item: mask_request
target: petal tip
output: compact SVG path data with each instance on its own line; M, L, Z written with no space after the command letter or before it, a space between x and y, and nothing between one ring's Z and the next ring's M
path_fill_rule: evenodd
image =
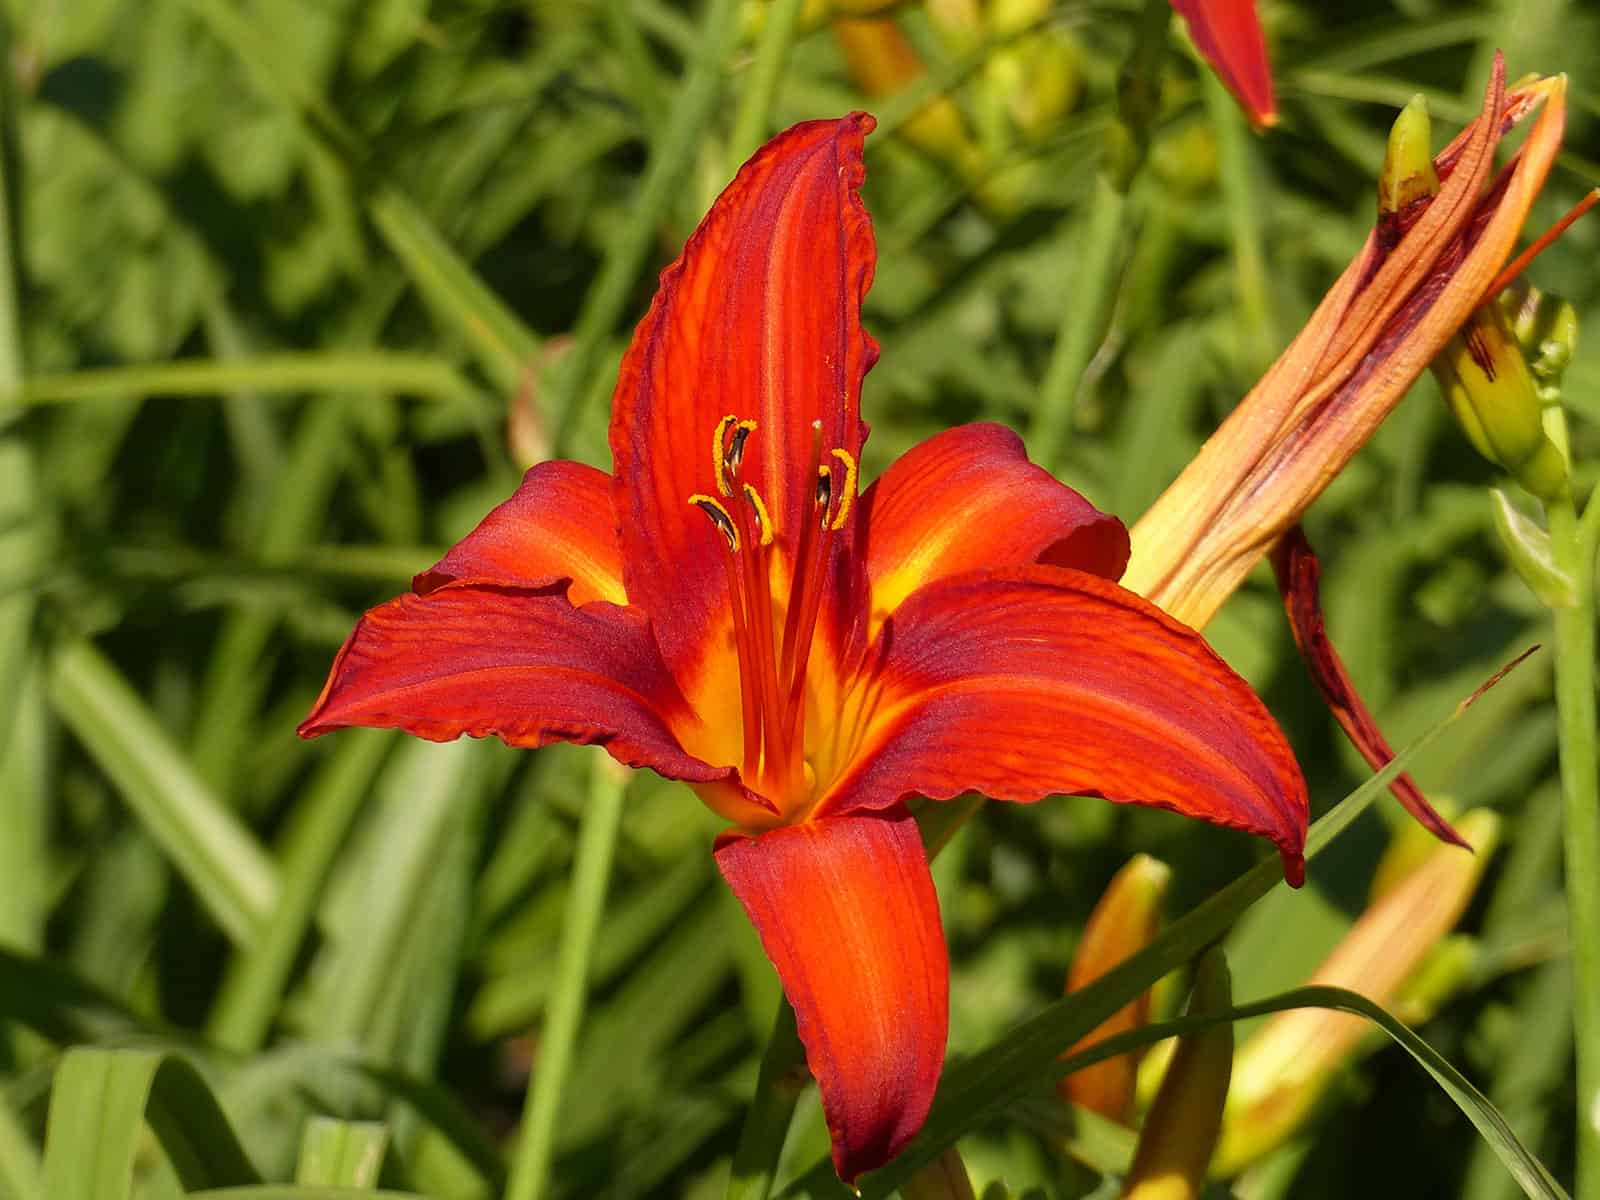
M1280 853L1285 881L1292 888L1299 888L1304 885L1306 874L1306 866L1303 852L1299 850L1280 849Z

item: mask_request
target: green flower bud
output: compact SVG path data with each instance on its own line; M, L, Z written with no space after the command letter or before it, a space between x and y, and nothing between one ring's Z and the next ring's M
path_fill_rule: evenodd
M1568 468L1565 456L1545 432L1540 394L1522 349L1498 305L1492 303L1479 308L1432 363L1433 372L1460 426L1481 455L1502 467L1532 494L1546 500L1562 494L1568 487Z
M1437 194L1440 184L1433 162L1431 146L1431 121L1425 97L1418 94L1403 108L1392 126L1385 158L1378 180L1378 206L1380 217L1401 216L1412 206Z
M1575 352L1578 327L1576 310L1570 302L1552 293L1545 293L1520 280L1500 292L1497 302L1512 333L1521 347L1546 403L1555 403L1558 397L1550 393L1559 387L1560 381Z

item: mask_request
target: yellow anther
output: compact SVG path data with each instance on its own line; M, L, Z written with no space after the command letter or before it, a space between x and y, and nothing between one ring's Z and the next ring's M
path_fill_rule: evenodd
M744 493L755 515L759 538L759 544L764 547L773 544L774 532L769 513L760 495L750 483L742 484Z
M855 458L845 450L834 447L830 454L841 463L845 473L843 484L839 492L837 509L828 527L836 532L843 528L852 508L858 476L858 467Z
M712 447L712 457L713 473L719 490L724 497L731 497L733 492L728 469L727 440L728 429L740 422L736 414L729 414L720 419L714 431ZM691 503L697 502L691 498Z
M705 514L725 540L731 553L737 553L739 548L737 528L729 511L717 498L704 494L694 494L689 497L688 504L697 507Z

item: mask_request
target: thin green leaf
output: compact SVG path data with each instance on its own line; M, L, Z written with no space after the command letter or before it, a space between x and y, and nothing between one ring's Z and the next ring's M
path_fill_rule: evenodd
M154 396L219 397L242 391L287 393L300 392L377 392L469 403L476 402L477 393L448 361L433 355L397 352L322 352L280 353L237 358L193 360L106 368L59 375L34 376L12 391L10 399L19 405L55 405Z
M185 1060L163 1051L74 1048L62 1058L52 1089L44 1156L45 1194L52 1200L118 1200L133 1195L135 1157L147 1119L186 1189L256 1182L260 1179L204 1080Z
M389 1143L389 1128L382 1123L346 1121L314 1116L305 1126L294 1180L299 1184L347 1187L369 1189L377 1184Z
M278 880L274 866L248 829L206 787L151 712L110 661L88 641L76 641L57 648L48 665L49 690L56 711L115 784L151 837L159 844L221 928L237 945L254 945L278 900Z

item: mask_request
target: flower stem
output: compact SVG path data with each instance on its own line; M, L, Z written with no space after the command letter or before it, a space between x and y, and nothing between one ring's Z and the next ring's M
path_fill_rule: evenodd
M1258 185L1252 160L1251 136L1243 116L1224 86L1210 71L1202 72L1207 110L1217 139L1220 182L1229 225L1239 309L1243 322L1243 346L1250 375L1265 369L1275 355L1276 336L1271 315L1259 201L1265 190Z
M1576 582L1576 603L1552 610L1555 628L1555 667L1561 778L1564 803L1565 875L1574 964L1574 1035L1577 1066L1577 1149L1575 1200L1600 1200L1600 780L1597 776L1597 741L1595 687L1595 601L1596 503L1592 496L1581 524L1569 493L1547 506L1554 561Z
M774 102L797 28L803 0L775 0L767 9L755 54L737 110L728 150L730 175L766 141Z
M799 1041L793 1009L786 1000L781 1001L774 1028L761 1062L755 1096L742 1128L725 1195L727 1200L766 1200L772 1188L777 1166L803 1084L803 1049Z
M1071 291L1076 298L1064 307L1053 350L1040 391L1038 411L1031 437L1033 458L1050 471L1058 470L1069 442L1075 409L1085 373L1104 331L1119 283L1118 264L1124 237L1128 198L1103 171L1095 180L1081 234L1075 240L1081 249Z
M511 1167L505 1200L537 1200L545 1193L553 1152L559 1108L585 1006L589 964L608 885L627 777L606 758L597 757L591 769L589 796L580 831L562 935L559 964L534 1072L531 1078L519 1142Z
M1074 241L1082 248L1073 278L1073 302L1066 303L1041 389L1030 441L1031 457L1050 471L1058 470L1070 438L1074 412L1087 369L1107 327L1121 280L1119 265L1130 219L1129 192L1146 159L1151 127L1158 108L1160 70L1166 53L1171 11L1167 0L1145 0L1118 82L1118 119L1111 125L1101 167L1093 185L1081 234Z

